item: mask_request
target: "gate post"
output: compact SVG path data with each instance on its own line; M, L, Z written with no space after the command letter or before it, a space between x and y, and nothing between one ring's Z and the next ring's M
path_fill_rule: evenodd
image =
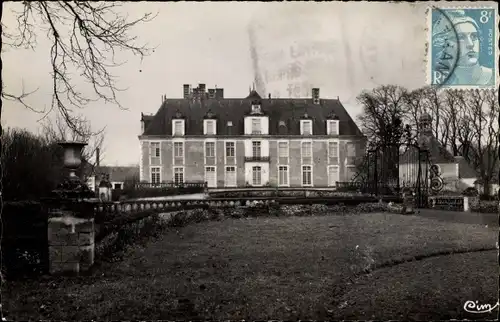
M98 200L90 189L75 174L75 170L81 163L81 149L87 144L76 142L59 143L65 150L64 166L70 170L70 175L52 192L52 196L44 201L48 214L49 267L50 274L75 274L90 269L94 262L94 244L95 230L94 226L95 206Z

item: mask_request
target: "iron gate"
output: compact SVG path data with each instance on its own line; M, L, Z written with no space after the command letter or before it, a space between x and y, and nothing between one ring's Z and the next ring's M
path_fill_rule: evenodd
M427 150L421 149L417 144L387 144L368 151L368 158L367 162L368 166L367 181L369 189L373 195L401 195L404 188L410 188L415 194L416 207L420 208L427 207L428 203L429 185L429 170L430 166L429 159L429 154Z

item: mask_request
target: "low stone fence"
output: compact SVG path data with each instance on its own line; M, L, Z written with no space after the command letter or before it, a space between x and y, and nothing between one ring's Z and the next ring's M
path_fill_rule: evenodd
M469 197L465 196L457 196L452 195L448 196L429 196L429 203L431 208L434 209L466 212L471 210L470 209Z

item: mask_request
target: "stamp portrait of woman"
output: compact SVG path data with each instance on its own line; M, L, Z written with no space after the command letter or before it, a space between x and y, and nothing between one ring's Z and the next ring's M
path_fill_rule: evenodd
M480 61L481 51L486 50L484 45L481 49L481 43L487 35L483 35L483 30L478 23L473 17L466 15L465 10L439 10L440 14L447 16L439 19L433 24L432 36L433 46L440 49L438 56L442 58L449 57L453 60L454 64L446 81L446 85L477 85L481 86L494 85L495 78L493 69L482 65Z

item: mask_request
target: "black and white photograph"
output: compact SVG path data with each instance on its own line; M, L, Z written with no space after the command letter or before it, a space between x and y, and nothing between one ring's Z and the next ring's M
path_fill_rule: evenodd
M1 321L232 320L236 321L301 320L499 320L499 237L500 193L499 16L496 1L341 2L131 1L5 1L1 5L0 241Z

